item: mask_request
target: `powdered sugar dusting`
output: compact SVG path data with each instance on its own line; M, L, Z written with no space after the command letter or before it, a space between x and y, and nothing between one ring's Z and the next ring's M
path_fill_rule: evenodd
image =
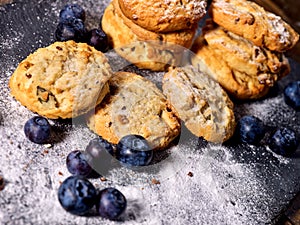
M232 143L217 145L208 143L192 135L183 127L182 133L177 143L166 151L156 155L156 163L145 170L136 171L117 166L108 173L104 182L97 178L90 180L98 188L113 186L123 192L129 203L121 223L125 225L140 224L144 225L177 224L268 224L281 211L300 188L299 180L300 168L299 158L282 158L273 153L265 146L251 146ZM10 8L2 7L0 11L0 93L0 159L1 163L0 174L4 176L7 184L4 190L0 192L0 224L120 224L120 222L108 221L95 216L95 208L88 217L73 216L62 209L57 198L57 191L61 182L70 175L65 164L66 157L69 152L76 149L83 150L90 140L97 136L86 127L83 117L73 121L50 120L55 132L52 146L34 144L25 138L23 126L27 119L35 115L10 97L8 85L9 78L20 61L37 48L50 44L53 40L53 31L56 25L59 11L67 1L30 1L30 3L14 3ZM282 96L282 87L289 81L285 79L279 84L279 92L262 100L246 103L236 103L236 118L249 114L257 116L271 127L286 126L299 130L299 115L284 104ZM91 28L99 25L99 20L104 9L110 1L75 1L87 9L87 26ZM163 73L153 73L147 70L139 70L134 66L124 64L126 70L136 72L160 85ZM292 61L292 72L287 79L298 79L296 71L300 69L299 64ZM35 20L37 14L41 17Z
M267 13L268 17L269 20L268 20L271 25L270 27L274 28L272 32L276 33L280 37L279 41L282 43L289 43L290 41L291 35L289 31L288 32L286 25L285 27L285 22L281 19L282 18L271 13Z
M201 18L205 15L206 11L206 7L207 5L206 1L202 0L193 0L183 1L184 2L183 4L181 3L182 1L174 0L165 0L164 3L168 6L165 11L164 9L164 14L162 18L162 20L169 19L173 18L177 16L176 13L179 11L184 10L184 11L188 16L192 16L197 18Z

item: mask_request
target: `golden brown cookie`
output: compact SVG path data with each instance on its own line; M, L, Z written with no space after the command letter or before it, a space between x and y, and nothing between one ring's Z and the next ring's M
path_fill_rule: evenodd
M235 127L235 119L233 109L234 105L220 85L201 71L190 65L184 67L170 68L163 78L163 92L176 110L180 118L188 129L196 136L202 137L208 141L213 142L221 143L229 139L233 135Z
M148 30L156 32L171 32L181 30L194 28L192 27L199 22L201 18L205 15L206 11L206 0L168 0L164 1L156 0L117 0L119 3L123 13L130 20L131 20L138 25Z
M137 35L125 24L123 19L121 18L112 4L110 4L105 10L102 21L102 28L107 34L111 45L117 53L132 63L143 69L149 69L155 71L165 71L169 65L179 65L181 62L182 52L184 48L176 44L186 44L191 45L194 33L188 37L192 39L187 42L180 42L185 39L179 39L175 44L172 42L177 35L170 35L171 39L168 35L163 35L161 40L157 33L146 31L149 35Z
M299 36L290 25L289 25L278 16L266 11L262 7L251 1L243 0L214 0L211 5L210 12L212 19L218 24L226 29L251 41L256 45L261 47L265 47L273 51L283 52L289 50L297 43Z
M90 129L107 140L115 144L124 136L130 134L135 134L140 135L147 139L154 149L162 149L168 146L174 138L178 136L180 132L180 123L174 111L165 97L155 84L143 77L133 73L125 72L117 72L110 81L110 94L107 95L103 102L96 107L96 109L88 114L87 123Z
M109 90L107 82L112 75L111 69L104 54L84 43L77 43L73 41L56 42L47 47L39 49L30 55L20 63L11 77L9 83L12 95L22 104L34 112L51 119L76 117L85 113L95 107L96 104L100 103Z
M186 48L190 48L193 42L194 37L196 33L198 26L199 25L195 24L189 29L182 30L165 33L155 32L145 29L139 26L125 16L122 12L119 6L118 1L119 0L114 0L112 1L115 11L122 20L124 24L126 24L130 29L138 38L141 41L157 41L163 43L167 43L182 46Z
M289 73L290 69L288 60L284 57L283 53L273 52L265 48L259 47L244 38L234 34L215 24L208 20L206 25L203 29L202 36L197 38L192 48L192 50L197 56L192 58L192 65L197 66L218 82L234 97L240 99L255 99L263 96L268 93L269 88L278 80Z

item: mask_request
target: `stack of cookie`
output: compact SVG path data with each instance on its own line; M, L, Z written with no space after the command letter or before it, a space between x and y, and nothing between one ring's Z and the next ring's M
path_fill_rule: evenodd
M116 51L120 55L132 63L143 69L149 69L155 71L165 71L169 65L175 66L180 65L183 50L191 47L198 25L199 20L206 14L206 0L195 0L191 1L173 0L164 1L152 0L145 1L143 0L113 0L111 4L105 10L102 21L102 28L107 34L110 40L111 45Z
M267 94L269 89L278 80L289 73L290 69L288 60L284 57L284 52L290 49L297 43L299 36L290 26L279 17L265 10L254 2L243 0L214 0L210 7L210 13L211 19L206 21L206 26L203 27L201 36L197 38L192 48L196 55L192 60L193 65L197 66L217 81L234 97L240 99L257 99Z

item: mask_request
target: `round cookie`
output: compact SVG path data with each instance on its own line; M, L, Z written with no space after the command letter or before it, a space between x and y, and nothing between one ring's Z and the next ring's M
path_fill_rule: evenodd
M20 63L11 77L9 83L12 96L22 104L32 111L51 119L64 118L72 118L83 114L95 107L96 104L100 103L109 90L107 82L113 74L107 59L104 54L84 43L77 43L73 41L66 42L56 42L47 47L39 49L30 55Z
M142 38L134 33L124 22L117 12L112 3L105 10L102 20L102 27L108 36L110 44L118 54L137 66L142 69L149 69L153 71L165 71L169 65L175 66L180 64L184 47L177 45L169 44L169 41L174 41L176 35L170 34L171 40L168 35L163 35L164 39L160 39L160 37L152 32L147 31L149 34L147 38ZM194 34L194 32L187 36L191 39L186 42L179 42L175 44L191 45ZM177 39L181 41L186 39Z
M165 0L167 1L151 0L146 1L144 0L117 0L125 16L136 24L148 30L155 32L171 32L181 30L190 29L199 22L201 18L205 15L206 11L206 0Z
M179 45L189 49L191 46L197 30L198 26L197 24L193 24L189 29L180 30L176 30L171 32L165 33L153 32L149 30L139 26L125 16L120 8L120 6L118 0L113 0L112 3L117 14L121 19L126 26L129 27L132 32L137 36L140 41L157 41L161 43L166 43L170 44Z
M233 97L240 99L254 99L259 98L267 94L269 89L278 80L289 73L290 69L289 63L282 53L278 52L273 52L265 48L256 46L251 42L244 38L228 31L209 20L207 20L207 24L203 29L202 36L197 38L192 48L196 55L195 57L192 57L192 64L204 71L215 80L221 84Z
M180 118L188 129L195 135L203 138L211 142L221 143L229 139L233 135L235 128L235 119L233 109L234 105L226 93L217 82L210 78L204 73L190 65L184 67L170 68L163 78L163 92L176 110Z
M133 73L125 72L117 72L110 81L110 94L106 96L105 100L95 108L95 111L91 111L88 115L87 120L88 127L93 131L107 140L115 144L124 136L130 134L135 134L140 135L147 139L152 147L155 149L163 149L169 145L172 140L180 134L180 123L174 111L165 97L155 84L143 77Z
M265 11L264 8L251 1L243 0L214 0L211 5L210 12L212 19L218 24L226 29L251 41L256 45L261 47L265 47L273 51L283 52L289 50L296 44L299 39L299 35L295 32L293 28L278 16L272 13Z

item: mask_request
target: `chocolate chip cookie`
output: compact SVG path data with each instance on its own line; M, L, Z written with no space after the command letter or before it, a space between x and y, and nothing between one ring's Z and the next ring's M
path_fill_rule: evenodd
M296 44L299 39L298 33L280 17L274 14L264 10L265 9L254 2L245 0L214 0L211 5L210 12L212 19L218 24L226 29L251 41L258 46L267 48L273 51L283 52L289 50Z
M31 54L19 64L9 81L9 85L12 96L22 104L32 111L51 119L76 117L85 113L100 103L109 90L107 82L113 74L107 59L104 54L84 43L77 43L73 41L56 42L47 47L41 48Z
M95 109L88 113L87 120L88 127L93 131L107 140L116 144L124 136L130 134L142 135L150 144L155 149L163 149L169 145L180 133L180 122L174 110L166 98L156 86L155 84L143 77L133 73L125 72L118 72L110 79L110 92L101 103Z
M180 118L188 129L195 135L203 138L211 142L221 143L229 139L233 135L235 127L235 118L233 110L234 105L220 85L204 73L190 65L183 67L170 68L163 78L163 92L176 110Z

